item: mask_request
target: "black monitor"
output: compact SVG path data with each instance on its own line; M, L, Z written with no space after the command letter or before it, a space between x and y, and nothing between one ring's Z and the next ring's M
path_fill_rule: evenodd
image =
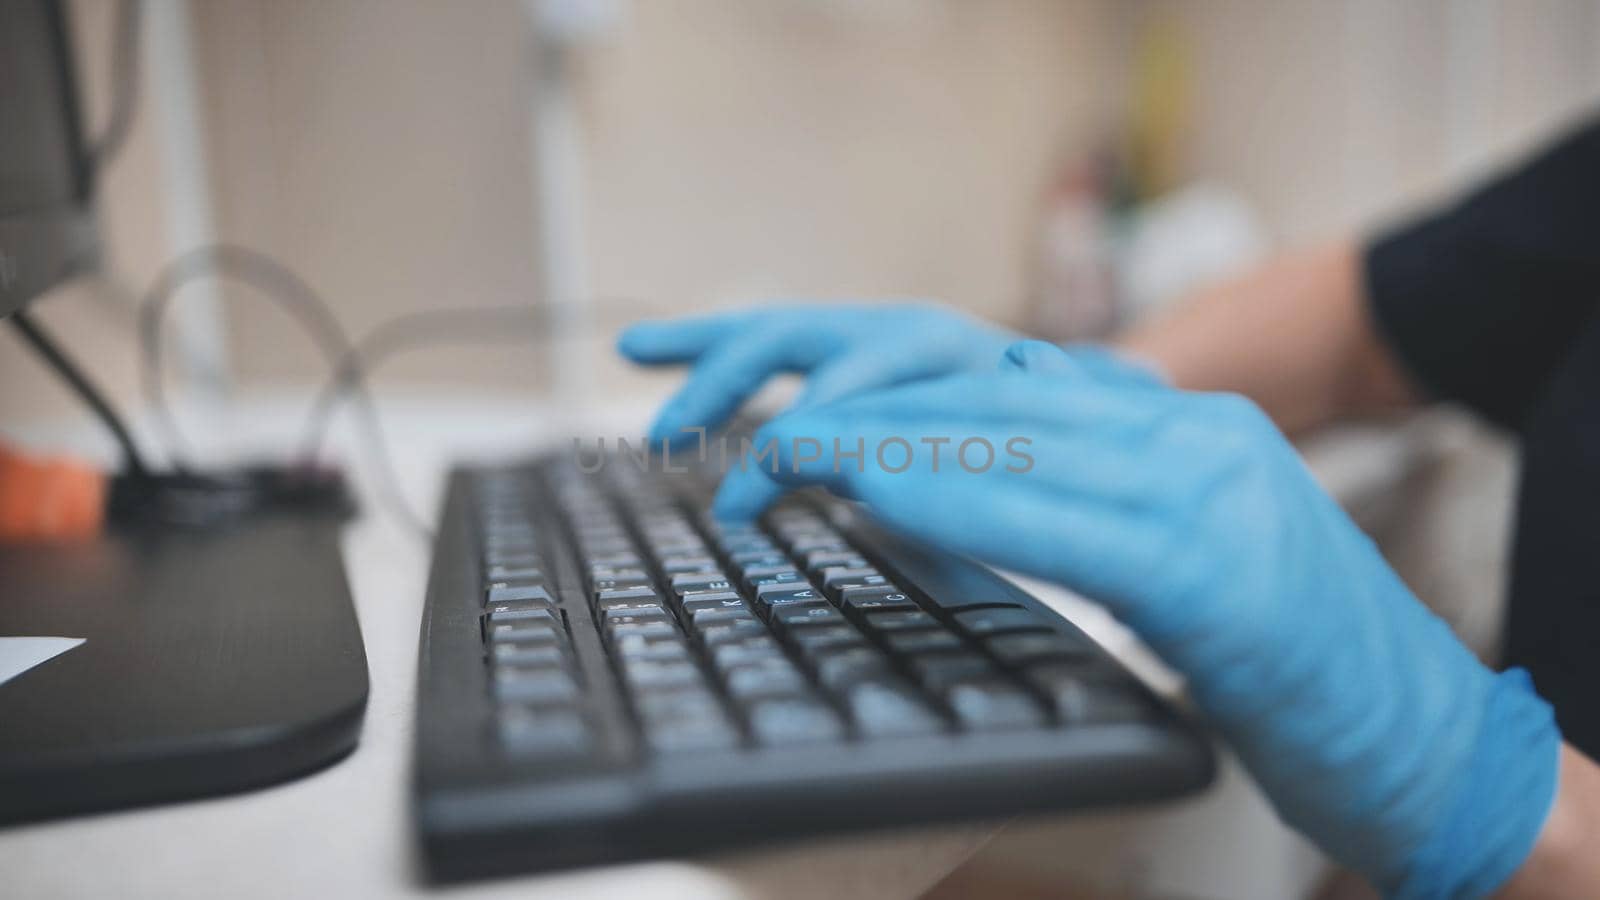
M51 0L0 0L0 317L7 316L93 261L96 245L92 198L92 169L79 118L68 29L61 3Z

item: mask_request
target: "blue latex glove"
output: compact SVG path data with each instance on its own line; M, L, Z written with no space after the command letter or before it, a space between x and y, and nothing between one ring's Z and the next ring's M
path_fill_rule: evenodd
M632 325L619 336L618 347L622 354L639 364L694 364L685 385L664 405L650 432L651 441L687 439L681 429L695 427L713 429L725 423L769 378L782 373L807 373L807 385L793 408L837 400L859 392L962 371L992 371L1016 336L941 306L926 304L815 305L775 307Z
M1267 417L1240 397L1177 392L1146 376L1097 363L1086 366L1048 344L1026 343L1009 349L1002 372L944 378L870 393L780 416L757 432L757 446L776 439L783 483L820 485L862 502L890 525L942 547L1072 587L1104 604L1188 678L1195 701L1234 748L1286 820L1390 895L1404 897L1483 896L1502 884L1526 858L1553 802L1560 738L1549 709L1520 670L1497 675L1482 665L1405 587L1370 542L1318 486ZM962 440L982 436L996 449L995 463L979 475L965 470L955 456ZM874 448L898 436L916 451L911 467L896 475L876 465ZM751 513L735 469L718 507L731 516ZM834 472L833 438L852 453L858 436L866 447L864 472L849 458ZM935 473L924 437L949 438ZM975 443L965 458L976 469L986 457ZM891 445L887 465L904 463L904 447ZM1032 468L1005 448L1016 437Z

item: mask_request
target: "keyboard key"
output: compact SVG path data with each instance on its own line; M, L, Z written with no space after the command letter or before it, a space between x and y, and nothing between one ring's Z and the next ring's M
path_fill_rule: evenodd
M631 657L625 658L622 670L625 679L634 692L679 689L701 685L704 677L698 666L689 661L655 661Z
M781 598L782 602L769 605L761 605L757 607L761 614L776 628L779 623L779 612L786 612L797 616L801 610L817 616L831 619L828 613L833 612L833 608L825 601L818 599L791 599Z
M487 633L488 640L493 643L511 642L520 643L541 643L564 642L564 635L556 624L549 620L524 620L518 621L497 623L490 626Z
M747 590L754 590L757 585L766 579L771 579L777 582L785 582L790 581L803 582L806 578L785 561L778 564L745 568L741 570L741 582Z
M899 653L911 654L960 649L966 646L957 635L943 630L888 634L886 641L890 649Z
M487 586L484 596L485 605L513 602L530 602L541 603L546 606L554 606L554 599L546 586L541 583L495 582Z
M714 696L706 690L653 694L635 698L635 704L647 742L654 751L663 753L730 749L738 744L738 735Z
M892 673L888 658L880 651L866 646L826 653L818 658L815 663L818 681L829 690L840 691L852 684L866 679L886 676Z
M633 599L607 600L595 604L597 609L602 615L614 611L624 614L629 611L634 610L645 611L647 615L650 610L662 609L659 598L652 596L647 598Z
M939 623L928 613L920 611L908 612L883 612L869 613L864 617L869 628L882 632L899 632L938 627Z
M827 650L867 645L865 637L852 625L842 624L800 629L791 634L791 640L800 650L802 654L809 657Z
M698 513L697 518L706 530L717 536L729 538L751 536L765 536L758 523L746 521L727 521L719 519L707 509L703 509Z
M802 575L792 570L787 570L775 574L747 580L744 585L752 592L759 591L763 586L780 585L794 587L810 586L808 580Z
M999 681L965 682L952 687L945 698L962 727L976 730L993 730L1035 727L1044 723L1042 712L1031 696L1019 688Z
M794 604L774 608L771 616L775 626L787 630L841 624L847 621L842 614L835 609L824 605L817 606Z
M654 693L634 698L634 704L642 721L651 722L675 718L699 718L724 719L725 715L721 704L709 689L702 687L683 690Z
M775 549L770 549L762 552L750 552L735 554L730 554L730 560L740 573L744 574L757 569L770 568L792 568L793 564L788 557Z
M719 569L713 571L690 573L681 573L673 576L670 583L675 592L680 594L693 590L729 591L733 589L733 585Z
M843 736L843 727L836 713L822 701L805 698L766 699L755 703L746 710L751 730L757 742L770 745L786 745L837 740Z
M715 609L746 609L745 604L739 594L731 592L714 592L697 592L684 595L681 601L683 609L691 614L700 610Z
M563 709L542 709L519 706L507 706L500 709L496 716L499 741L508 755L520 758L552 758L567 757L580 758L588 755L592 747L592 735L582 717L574 711Z
M638 605L633 607L606 609L602 615L602 621L608 624L620 624L649 621L661 621L672 622L672 614L659 605Z
M589 557L607 556L633 552L634 548L632 540L619 532L613 535L609 534L598 536L580 536L579 540L584 554Z
M982 636L1005 633L1032 631L1049 631L1048 622L1032 611L1018 607L1001 607L972 610L953 614L956 621L971 633Z
M826 601L816 597L801 594L799 595L782 595L775 597L763 597L757 599L757 608L763 615L776 622L778 612L786 610L815 609L833 610Z
M561 704L576 701L578 694L577 686L571 675L559 668L545 667L497 666L494 671L494 687L497 697L506 701L516 701L533 704Z
M1092 666L1051 664L1032 667L1025 676L1029 682L1043 692L1058 719L1068 725L1096 724L1121 721L1136 721L1149 715L1149 704L1139 689L1131 684L1120 683L1120 678Z
M1014 666L1047 661L1067 661L1091 659L1093 655L1092 647L1084 640L1060 633L1024 633L999 636L988 640L985 646L1003 662Z
M655 590L648 583L640 584L636 583L626 587L599 589L595 591L596 602L603 603L609 601L649 599L654 600L660 598Z
M553 598L541 580L536 582L518 581L507 581L491 582L486 589L486 603L508 601L542 600L553 603Z
M669 620L645 618L641 619L632 619L628 617L620 617L606 623L613 640L636 636L667 635L675 636L679 633L676 624Z
M864 613L879 612L914 611L918 608L907 595L890 586L881 588L852 588L844 590L840 601L841 607L848 612Z
M779 504L769 510L767 517L774 530L780 534L821 531L828 531L828 525L817 513L808 507Z
M841 585L845 583L860 580L863 586L868 586L887 583L887 578L870 566L856 567L834 566L824 568L819 574L825 587L832 588L837 584ZM866 581L877 577L878 581Z
M484 553L484 565L491 569L504 569L508 570L527 569L538 570L542 565L542 560L536 552L508 552L486 549Z
M817 549L804 553L804 565L809 570L817 570L833 567L856 568L868 568L868 563L852 549L843 548L841 549Z
M485 560L500 563L507 558L514 556L524 557L537 555L539 548L538 543L529 537L520 536L485 539Z
M884 587L891 588L895 586L885 575L877 574L850 576L841 576L836 574L830 578L825 576L825 589L829 596L837 601L841 598L846 590L854 589Z
M653 588L653 582L641 573L638 577L626 578L602 578L592 580L591 586L596 595L603 591L624 590L642 587L647 588Z
M498 625L513 621L537 621L558 624L555 614L546 604L528 601L492 604L487 608L490 625Z
M542 582L545 577L542 569L534 558L530 557L520 563L489 565L486 578L491 582L509 582L513 581Z
M755 585L754 592L760 602L783 602L781 598L793 598L807 600L813 599L820 600L823 596L804 580L778 581Z
M489 586L483 597L484 604L506 604L506 602L541 601L548 605L555 605L555 598L550 596L550 591L543 585L524 585L507 581L497 581Z
M714 559L706 556L686 556L678 557L668 556L661 559L661 570L669 575L685 573L710 573L721 574Z
M918 681L927 689L935 693L942 693L952 686L961 682L987 677L995 673L992 664L985 658L974 653L948 653L916 657L911 662L911 668Z
M697 631L702 642L710 649L729 642L755 636L764 636L768 634L766 627L759 622L752 619L710 625Z
M711 652L713 664L720 671L741 665L763 663L771 659L783 660L782 650L771 637L752 637L718 646Z
M859 732L865 737L902 737L936 733L945 729L944 720L935 712L908 686L893 680L870 680L853 684L845 688L843 694L844 702Z
M682 534L661 538L647 535L647 542L652 553L658 557L708 557L708 549L704 542L691 534Z
M566 664L565 652L560 644L552 643L537 644L527 643L498 643L493 645L491 656L496 664L540 666L561 666Z
M692 615L692 624L697 630L717 625L748 620L755 621L752 613L741 605L737 607L714 609L703 609L695 611Z
M756 664L737 666L730 669L723 676L729 695L742 701L758 698L799 694L806 691L806 682L797 669L785 659L774 659Z
M619 658L626 660L638 659L644 661L666 662L671 661L692 661L692 655L687 645L675 635L669 636L633 636L614 641L613 645Z
M789 540L788 547L790 552L798 556L803 556L808 553L821 550L834 552L850 550L848 544L834 531L823 529L794 534Z

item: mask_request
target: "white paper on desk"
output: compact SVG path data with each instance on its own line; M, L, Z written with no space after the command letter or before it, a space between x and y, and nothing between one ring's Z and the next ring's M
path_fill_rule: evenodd
M0 685L5 683L32 668L84 643L86 639L67 637L0 637Z

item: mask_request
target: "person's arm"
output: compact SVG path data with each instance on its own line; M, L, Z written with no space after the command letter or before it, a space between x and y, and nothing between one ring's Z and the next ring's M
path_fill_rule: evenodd
M1201 292L1166 316L1137 328L1120 342L1126 353L1151 361L1183 389L1240 392L1264 408L1285 431L1298 432L1339 418L1385 412L1425 399L1459 402L1506 428L1519 429L1548 377L1600 303L1600 256L1593 239L1600 216L1600 120L1586 124L1456 203L1384 233L1288 256L1242 278Z
M1252 398L1288 434L1303 431L1342 418L1393 411L1414 403L1418 397L1373 327L1362 283L1360 250L1353 241L1342 242L1290 255L1249 274L1203 291L1170 312L1132 330L1117 342L1124 353L1152 363L1176 386L1187 390L1236 392Z
M1600 766L1570 746L1564 744L1561 755L1558 793L1534 847L1528 858L1497 895L1498 900L1564 900L1568 898L1593 897L1600 881L1600 802Z

